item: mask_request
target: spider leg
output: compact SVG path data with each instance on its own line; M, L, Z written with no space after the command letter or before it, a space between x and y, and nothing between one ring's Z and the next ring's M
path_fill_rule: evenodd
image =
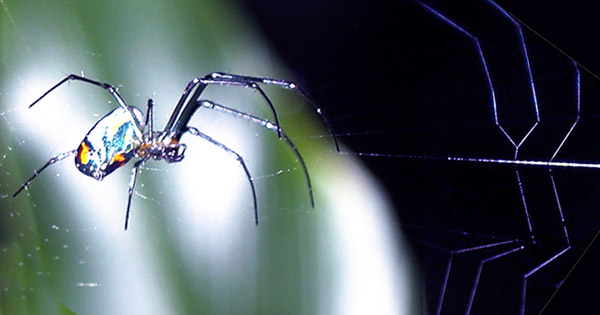
M147 134L149 140L152 136L154 131L153 126L153 113L154 103L152 99L149 99L147 103L147 107L145 119L146 133Z
M194 78L189 82L177 104L170 119L165 128L165 131L173 131L180 134L180 131L185 130L187 123L195 111L196 108L194 106L205 88L210 85L232 85L248 87L257 90L266 101L274 117L275 122L279 125L278 115L272 102L261 87L257 83L249 81L245 82L241 81L236 82L227 80L215 80L205 77L203 78ZM278 131L278 136L281 140L281 135ZM195 93L191 93L195 88ZM192 104L192 108L188 106Z
M296 91L309 101L326 125L330 134L332 135L335 146L337 152L340 152L339 144L332 125L328 117L325 113L319 106L315 99L312 97L299 86L292 82L283 80L267 78L247 76L238 75L219 72L214 72L202 78L207 81L213 80L219 84L228 84L226 82L247 84L249 82L258 83L260 84L271 85L282 88ZM264 98L270 103L271 103L267 95L261 92ZM278 121L274 120L276 124L279 125Z
M48 160L40 169L34 171L33 175L24 183L22 185L13 195L13 199L15 197L33 181L45 168L62 160L74 154L79 150L76 149L74 150L63 153L57 155Z
M306 165L302 156L294 143L290 140L285 131L275 124L269 121L243 112L218 104L208 100L199 100L200 106L210 109L216 110L220 112L232 115L241 118L275 132L280 132L282 138L288 145L294 153L302 167L304 173L309 194L310 201L313 208L315 207L313 192L310 177Z
M237 161L241 164L245 172L250 184L253 196L254 202L254 208L255 222L258 226L258 213L257 200L255 188L254 184L254 180L249 171L241 155L219 142L215 140L209 136L201 132L197 128L191 127L187 127L186 131L192 134L200 137L206 140L222 149L235 157Z
M202 92L206 86L199 84L199 78L194 78L187 84L182 95L178 101L174 109L169 121L166 125L165 130L171 129L175 123L176 119L178 119L181 114L184 105L190 103L189 97L194 88L197 87L196 94L198 91Z
M248 87L254 89L259 92L270 108L273 114L275 123L279 127L279 122L277 113L274 106L272 102L268 96L260 86L256 82L250 81L238 80L240 81L228 80L223 80L210 78L207 76L199 80L203 83L207 85L232 85ZM283 138L282 137L278 129L277 131L279 139ZM195 100L198 101L200 94Z
M44 93L31 104L30 103L29 108L33 107L37 103L51 92L66 82L73 80L77 80L100 87L108 91L116 100L119 105L123 108L133 117L135 117L131 111L117 91L112 85L89 79L85 77L73 74L70 74L57 83Z
M129 216L130 212L130 208L135 185L138 173L138 169L146 162L146 158L135 163L134 167L133 167L130 179L128 190L128 200L126 214L125 221L124 230L127 230L128 226Z

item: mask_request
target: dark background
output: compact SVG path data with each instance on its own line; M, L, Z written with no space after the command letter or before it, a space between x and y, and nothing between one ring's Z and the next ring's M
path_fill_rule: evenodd
M310 4L290 1L250 1L247 5L271 42L307 89L322 103L339 133L376 129L378 125L411 124L411 120L402 121L398 114L383 105L364 111L358 100L364 99L369 104L385 104L395 97L396 85L387 83L398 80L407 65L396 62L399 49L393 34L396 30L404 36L418 36L423 27L415 26L415 30L407 29L412 24L394 19L394 11L405 5L405 1L348 1L325 1ZM556 3L536 0L523 2L498 0L497 3L526 25L594 74L600 72L600 46L596 35L599 30L596 7L585 1L574 1ZM587 289L595 287L600 277L596 264L600 259L600 246L593 243L545 309L544 314L562 313L566 310L584 312L598 308L595 292ZM417 146L398 152L394 151L403 143L372 135L365 137L355 136L341 139L355 151L370 152L404 153L411 150L445 153L444 143L438 148ZM366 158L364 160L386 185L391 195L396 198L395 190L400 174L408 170L389 172L389 161ZM353 113L359 113L357 120L347 119L341 121L336 118ZM432 173L440 171L428 162L424 162L416 167L426 169L432 167ZM400 79L404 91L410 98L411 86ZM418 134L424 141L429 139L427 134ZM424 218L410 217L418 222ZM407 200L395 200L398 205ZM472 228L481 222L473 222ZM359 40L353 42L345 37ZM403 218L408 214L398 213Z
M591 72L597 75L600 71L600 43L597 38L600 31L600 22L597 15L598 11L598 4L592 1L541 1L537 0L523 1L513 1L499 0L497 2L524 23ZM598 266L600 259L600 245L597 241L592 243L586 252L551 301L543 314L563 314L568 311L579 313L586 313L593 312L599 309L598 294L590 288L596 287L600 281L600 272Z
M535 0L521 1L499 0L495 1L518 19L580 64L584 68L597 75L600 71L600 42L597 37L600 32L600 22L597 15L599 6L595 2L578 0L572 1L545 1ZM588 313L599 309L598 297L596 291L591 289L597 286L600 281L600 272L598 266L600 259L600 244L593 242L582 257L544 311L543 314L564 314L565 312Z

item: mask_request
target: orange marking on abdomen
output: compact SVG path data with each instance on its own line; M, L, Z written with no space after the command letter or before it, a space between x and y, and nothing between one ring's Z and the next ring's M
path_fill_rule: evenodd
M115 155L113 159L114 162L124 162L125 160L125 156L123 154L119 153Z
M79 159L83 165L87 164L88 160L88 159L87 155L89 151L89 147L84 143L86 142L82 142L79 154Z

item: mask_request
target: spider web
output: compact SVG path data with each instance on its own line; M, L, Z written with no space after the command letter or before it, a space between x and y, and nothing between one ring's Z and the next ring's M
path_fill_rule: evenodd
M597 203L598 150L592 145L597 137L597 78L523 25L492 1L405 1L401 3L369 6L349 4L342 9L331 3L314 6L283 6L272 16L264 6L256 9L265 29L290 64L311 79L314 94L328 109L338 137L352 150L341 154L359 155L384 183L396 206L400 225L418 254L423 274L425 312L435 314L473 313L478 314L537 314L543 309L597 233L600 223L595 212ZM284 21L293 12L312 22L306 28L298 28Z

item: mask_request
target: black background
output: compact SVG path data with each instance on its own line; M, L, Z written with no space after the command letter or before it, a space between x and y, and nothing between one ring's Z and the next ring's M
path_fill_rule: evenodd
M598 75L600 71L600 43L598 35L600 31L600 21L598 17L598 4L593 1L541 1L537 0L519 1L498 0L497 2L521 21L575 60L583 67ZM597 290L593 289L600 283L600 272L598 263L600 259L600 245L597 241L592 243L579 262L548 305L543 314L564 314L568 312L581 313L596 313L600 308L600 301Z
M600 31L600 21L598 17L598 5L593 1L541 1L537 0L517 1L499 0L495 1L518 19L580 64L584 68L597 75L600 71L600 43L598 35ZM598 263L600 259L600 244L593 242L546 308L542 314L563 314L567 312L584 313L594 313L600 309L600 302L597 291L593 288L597 287L600 282L600 272Z
M345 81L331 82L332 86L348 84L347 92L342 95L327 96L329 86L322 84L329 78L321 76L322 69L331 69L331 64L318 65L318 61L313 62L309 68L304 59L319 60L336 60L332 55L336 50L329 46L337 41L337 37L341 36L370 18L381 16L386 8L396 6L398 2L328 1L310 3L287 1L248 1L247 6L272 43L295 73L302 76L301 80L321 102L329 105L335 103L327 97L361 97L361 85ZM593 73L600 73L600 35L600 23L597 19L598 11L593 4L580 0L555 3L537 0L521 1L498 0L497 3L526 25ZM597 286L600 275L597 264L600 259L600 245L593 243L545 309L544 314L561 314L567 311L581 313L587 313L599 308L596 290L589 289ZM350 64L339 73L343 77L358 77L362 74L369 76L366 72L351 73L356 69L381 68L395 56L387 56L378 44L390 42L384 33L371 33L367 32L361 35L369 44L359 47L349 47L348 55L367 56L367 58L358 58L360 64ZM389 187L394 184L397 178L380 178ZM394 21L385 21L389 27L394 27ZM385 146L385 143L374 143L373 146ZM369 164L371 168L377 170L377 165ZM351 30L357 34L362 31ZM313 47L307 43L316 43ZM375 53L369 50L380 50ZM387 76L394 77L392 72ZM312 82L322 82L313 85ZM304 42L308 44L297 45Z

